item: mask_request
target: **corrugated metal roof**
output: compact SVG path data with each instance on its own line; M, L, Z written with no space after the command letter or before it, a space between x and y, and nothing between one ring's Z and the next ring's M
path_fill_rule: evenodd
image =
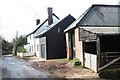
M82 15L83 16L81 16L77 19L68 27L64 30L64 32L69 31L71 29L79 26L80 27L82 26L87 27L85 26L89 27L87 26L92 27L114 27L112 26L116 27L120 27L120 20L119 22L120 14L120 9L119 11L120 7L119 5L100 5L96 4L94 5L93 5L85 11Z
M120 7L120 6L116 5L93 5L89 11L88 10L87 14L85 14L83 18L80 20L79 25L80 26L120 26L119 18L120 16L120 9L119 11Z
M120 34L120 27L79 27L90 32L98 34Z

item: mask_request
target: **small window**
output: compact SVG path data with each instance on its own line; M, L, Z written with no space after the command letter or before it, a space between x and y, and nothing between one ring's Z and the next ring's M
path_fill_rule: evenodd
M29 51L31 51L31 46L29 46Z
M33 46L31 46L31 51L33 51Z
M59 29L58 27L58 33L62 32L61 31L60 27Z
M37 44L37 52L39 50L39 46Z
M30 41L31 39L31 34L30 36Z

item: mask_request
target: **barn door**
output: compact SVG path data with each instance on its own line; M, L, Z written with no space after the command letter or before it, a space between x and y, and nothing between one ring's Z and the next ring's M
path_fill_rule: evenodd
M92 54L88 53L83 53L86 55L84 56L85 62L85 67L89 68L94 71L97 72L97 55Z
M75 58L75 33L73 31L72 36L72 57Z
M90 54L86 53L84 53L85 64L85 68L86 67L90 68L90 64L91 62L90 58L91 58Z
M44 58L45 58L45 44L41 44L41 57Z
M46 47L46 37L41 37L40 40L40 57L46 59L47 59L47 55L45 54L47 54Z
M85 67L86 67L96 72L97 72L97 57L96 50L95 46L96 48L96 43L94 42L85 42L83 43L84 45L84 63Z

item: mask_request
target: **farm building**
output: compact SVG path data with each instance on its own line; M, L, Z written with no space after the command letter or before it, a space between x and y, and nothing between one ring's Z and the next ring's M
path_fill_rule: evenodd
M89 68L96 72L107 68L115 68L120 67L120 29L119 18L120 10L119 12L120 6L116 5L92 5L86 12L75 21L67 28L64 31L66 35L67 55L68 53L67 57L70 59L77 58L79 58L82 63L85 67Z
M63 19L54 24L47 26L47 28L43 30L40 31L42 32L38 32L40 33L36 35L36 37L39 41L39 47L37 55L38 53L39 55L39 57L46 59L53 59L66 58L66 42L65 38L64 29L70 25L75 19L75 18L70 15L67 16Z

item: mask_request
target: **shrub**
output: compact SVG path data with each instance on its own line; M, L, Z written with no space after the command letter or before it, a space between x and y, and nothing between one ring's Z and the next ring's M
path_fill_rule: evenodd
M10 54L12 54L12 52L6 52L5 55Z
M23 47L18 47L17 49L17 53L18 52L26 53L26 49Z
M7 52L9 51L2 50L1 52L2 54L0 55L5 55L12 54L12 52Z
M74 67L83 67L81 64L80 60L77 58L74 59L69 61L69 64L73 66Z

